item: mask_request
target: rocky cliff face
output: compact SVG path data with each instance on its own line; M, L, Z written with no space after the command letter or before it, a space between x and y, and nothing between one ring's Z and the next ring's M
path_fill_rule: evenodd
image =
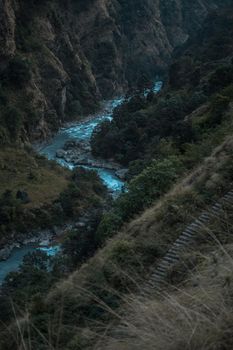
M47 137L51 130L56 130L63 121L75 118L84 113L89 113L97 108L98 101L120 93L139 78L143 73L151 77L164 71L170 59L173 49L186 41L190 34L200 26L207 13L213 8L230 3L230 1L204 0L143 0L44 0L40 1L32 0L0 0L0 72L3 77L9 63L15 55L22 60L28 60L31 77L16 93L18 100L22 93L26 98L25 104L30 100L30 108L37 114L32 123L27 111L24 111L24 126L25 134L29 134L33 139Z
M0 59L2 64L3 60L3 59L9 57L9 56L14 54L16 48L15 41L15 19L13 6L11 1L0 1Z

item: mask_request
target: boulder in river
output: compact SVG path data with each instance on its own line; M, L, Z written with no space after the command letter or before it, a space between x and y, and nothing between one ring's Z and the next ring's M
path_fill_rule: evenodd
M68 140L67 142L66 140L64 147L63 147L65 151L70 150L75 148L79 148L80 146L80 142L75 140Z
M7 246L2 249L0 249L0 261L7 260L11 254L12 250L13 249L9 246Z
M89 164L90 160L84 155L83 156L81 155L82 156L77 156L77 157L73 159L73 163L76 165L82 165L87 166L91 164Z
M79 153L84 152L90 152L91 150L90 142L87 140L83 140L79 141L75 140L68 140L65 144L63 148L66 151L71 152L75 152L75 153L79 151Z
M116 172L116 176L122 180L125 180L126 179L126 175L128 171L128 169L121 169L117 171Z
M56 153L56 157L59 158L64 158L66 155L66 151L62 149L58 150Z

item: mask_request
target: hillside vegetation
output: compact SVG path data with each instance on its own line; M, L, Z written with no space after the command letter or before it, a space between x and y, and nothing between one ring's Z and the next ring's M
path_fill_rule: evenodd
M225 213L220 220L215 220L210 227L204 227L205 240L185 252L181 262L172 270L170 283L157 295L153 289L144 297L134 294L124 300L125 308L118 316L121 324L115 328L108 330L96 348L110 350L129 350L133 349L158 350L174 350L184 348L191 350L196 349L232 349L232 331L233 327L232 312L232 259L233 255L232 248L232 208L225 208Z
M36 155L32 150L25 149L18 145L18 149L14 149L13 145L0 149L0 247L2 247L10 240L19 238L20 234L26 234L31 232L31 230L35 230L37 236L41 229L51 229L55 226L60 226L68 222L77 222L83 216L95 208L103 208L103 200L107 194L105 187L95 173L86 171L80 169L73 173L59 166L54 162L49 161L39 155Z
M204 158L210 155L214 148L224 140L227 135L232 133L233 66L232 61L232 51L233 47L232 38L233 31L232 22L232 10L225 12L211 14L206 21L202 31L193 38L177 53L178 57L171 66L167 85L159 96L150 94L145 98L143 93L136 95L116 110L112 122L108 121L96 129L92 139L93 153L105 157L114 157L118 161L129 167L127 191L117 200L111 213L107 214L99 230L101 237L110 236L124 224L167 192L174 182L202 162ZM217 43L223 38L221 51L214 54Z
M163 303L156 297L143 300L137 306L137 297L133 297L131 293L141 293L145 282L161 257L165 254L169 247L179 235L187 224L191 223L193 219L231 188L233 180L232 173L233 140L231 136L199 167L186 178L179 182L175 186L164 198L133 221L111 240L91 259L77 271L53 288L44 300L44 296L47 292L47 288L41 289L44 284L38 286L36 281L28 283L26 278L27 294L25 287L19 291L15 288L18 284L17 279L9 280L5 286L5 290L10 294L17 306L17 312L20 324L20 332L23 332L24 342L33 344L34 348L48 349L48 344L59 344L59 349L93 349L93 343L97 347L102 338L106 341L105 336L115 339L113 329L123 320L124 325L125 309L124 304L132 306L134 312L140 312L140 307L146 308L147 303L154 303L154 307L163 307ZM186 293L181 282L188 272L184 267L194 268L196 263L204 262L211 250L219 250L215 246L216 242L206 228L202 240L193 249L201 250L199 258L199 253L187 252L188 256L177 274L177 269L171 277L174 284L178 283L182 290L180 294ZM221 244L231 244L231 224L227 218L233 214L228 214L222 218L223 226L218 227L214 221L214 233ZM3 349L11 349L22 342L22 335L16 338L9 337L10 328L2 333L1 340ZM131 340L133 322L130 318L123 343L122 348L132 345ZM35 261L35 273L44 276L44 268ZM138 329L143 332L145 325L135 322ZM138 343L150 349L143 337ZM30 306L30 317L22 311ZM138 317L130 311L125 317ZM17 328L11 323L12 331L17 334ZM150 338L154 336L153 329L149 328ZM153 306L149 317L155 317L153 313ZM232 265L225 265L226 271ZM117 346L121 349L121 345L117 341ZM176 331L174 317L174 333ZM27 267L27 263L24 269L24 275ZM51 283L46 280L47 286ZM6 314L1 316L7 318Z

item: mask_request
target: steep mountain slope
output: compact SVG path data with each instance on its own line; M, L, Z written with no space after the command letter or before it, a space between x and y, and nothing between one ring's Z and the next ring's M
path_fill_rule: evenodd
M232 25L233 11L232 7L222 11L216 11L207 18L203 26L202 37L198 32L178 53L170 69L168 83L159 96L151 94L146 98L141 95L132 99L116 112L113 122L107 125L110 129L117 126L117 142L124 136L128 142L122 142L118 155L129 156L135 160L130 168L128 191L122 194L114 203L111 211L104 214L100 223L88 238L88 244L95 244L99 249L93 258L86 260L87 243L85 233L79 228L73 232L71 240L66 243L70 248L68 255L73 255L76 263L74 272L68 276L64 272L59 283L48 291L51 285L50 281L60 273L57 264L52 271L46 271L40 260L26 261L17 273L11 276L5 284L3 296L0 300L2 307L2 320L9 326L0 328L0 345L5 350L11 350L21 346L28 347L34 350L51 348L71 350L79 350L104 349L103 338L111 350L111 336L116 334L116 349L131 349L132 333L128 329L123 346L119 341L124 339L121 331L114 333L127 308L125 302L130 303L131 292L140 292L159 262L183 230L233 187L233 100ZM224 212L218 223L214 222L213 227L217 239L224 244L232 243L232 235L229 229L232 221L227 221ZM184 347L192 344L190 336L195 333L198 346L188 347L192 349L200 348L200 342L204 350L211 349L212 341L203 343L200 330L194 327L188 338L189 343L178 340L174 347L164 347L164 349L179 349L180 344ZM208 255L213 242L209 240L204 229L203 236L196 246L205 249L197 257L191 253L184 265L198 263L207 249ZM171 282L181 282L185 276L182 266L177 275L175 270L171 277ZM9 310L9 295L18 306L17 310L18 322L15 325L15 314ZM125 148L129 146L129 142L145 146L131 153L124 153ZM227 347L220 336L216 341L227 350L232 349L232 339ZM224 332L232 329L232 316L223 325ZM67 272L65 256L60 262L60 270ZM217 42L222 44L220 55L216 48ZM140 338L139 348L145 346L144 340ZM174 325L182 323L174 316ZM112 150L106 143L102 150ZM211 335L215 334L212 328L207 328ZM148 299L143 304L147 311ZM227 276L223 283L230 284ZM13 338L11 333L20 335ZM104 144L109 138L103 138ZM34 277L40 275L40 281ZM150 349L156 348L153 343Z
M207 18L202 28L189 39L184 46L176 50L169 71L168 81L160 99L149 94L146 99L143 91L141 91L115 111L113 121L104 123L96 131L92 139L93 153L101 157L110 158L114 157L118 161L127 166L133 161L140 159L151 158L156 155L161 139L172 139L179 148L179 143L189 142L192 138L199 137L188 115L206 102L210 102L215 93L219 92L231 83L233 71L232 60L233 44L232 40L233 30L232 6L225 11L212 12Z
M217 7L221 7L230 1L207 0L203 1L197 0L190 2L183 0L172 1L132 0L128 1L120 0L59 1L51 0L44 0L39 2L34 0L0 0L0 60L1 94L10 100L21 113L22 127L25 132L20 134L24 138L29 135L33 138L45 138L65 120L77 117L84 113L88 113L96 109L99 100L120 93L127 88L129 84L134 84L143 73L152 78L166 69L173 48L183 43L196 28L200 26L208 11Z

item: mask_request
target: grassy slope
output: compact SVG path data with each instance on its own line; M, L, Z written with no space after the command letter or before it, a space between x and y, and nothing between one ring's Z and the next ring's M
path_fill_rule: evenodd
M32 201L24 206L28 207L34 207L52 203L60 194L63 191L68 187L68 181L69 171L58 166L39 157L34 157L21 149L6 148L0 150L0 165L1 169L0 176L0 196L5 190L10 190L15 193L19 190L23 190L27 192L31 200Z
M32 230L48 229L72 221L78 221L80 217L85 215L98 208L102 208L103 203L106 198L107 192L96 173L79 169L72 172L60 166L53 161L49 161L31 151L15 146L9 146L0 149L0 246L2 247L10 240L18 237L22 233L27 233L31 234ZM25 201L21 198L17 198L17 191L27 197Z
M184 348L191 350L196 349L232 349L232 335L233 323L231 310L232 306L231 293L232 295L232 286L228 283L232 281L232 264L233 254L231 245L223 248L224 252L216 246L209 254L205 253L205 262L196 267L197 269L189 278L188 282L178 291L169 291L160 298L151 297L145 300L138 300L136 295L133 302L131 301L128 309L129 315L121 320L123 325L119 330L123 336L120 340L113 336L105 337L105 339L97 349L106 350L132 350L137 349L152 350L177 350ZM216 258L217 263L213 263Z
M125 303L129 290L134 291L140 290L144 280L158 260L167 251L168 247L182 231L185 225L193 221L196 216L230 188L233 184L232 172L233 150L233 137L228 138L197 168L181 182L177 183L166 196L128 225L113 239L108 242L105 248L99 251L90 261L51 291L45 304L42 300L36 300L32 307L33 316L30 322L33 322L33 327L41 328L41 317L43 317L44 340L35 333L35 344L41 343L41 348L46 349L45 339L50 336L52 341L57 342L57 330L59 326L59 349L93 349L93 343L98 344L100 335L104 336L107 327L113 322L118 322L122 315L120 306ZM48 323L51 316L54 320L52 330ZM38 304L43 311L38 312ZM8 343L9 349L13 348Z
M156 350L177 350L185 348L190 350L199 349L232 349L232 332L233 328L232 307L232 294L233 288L232 284L233 244L232 238L233 208L230 206L225 208L223 216L212 221L204 227L202 239L196 244L186 250L181 260L172 270L170 283L164 291L156 295L153 290L145 297L134 295L124 299L125 309L119 313L120 326L107 332L96 348L103 350L131 350L135 349ZM121 338L116 336L121 333Z

